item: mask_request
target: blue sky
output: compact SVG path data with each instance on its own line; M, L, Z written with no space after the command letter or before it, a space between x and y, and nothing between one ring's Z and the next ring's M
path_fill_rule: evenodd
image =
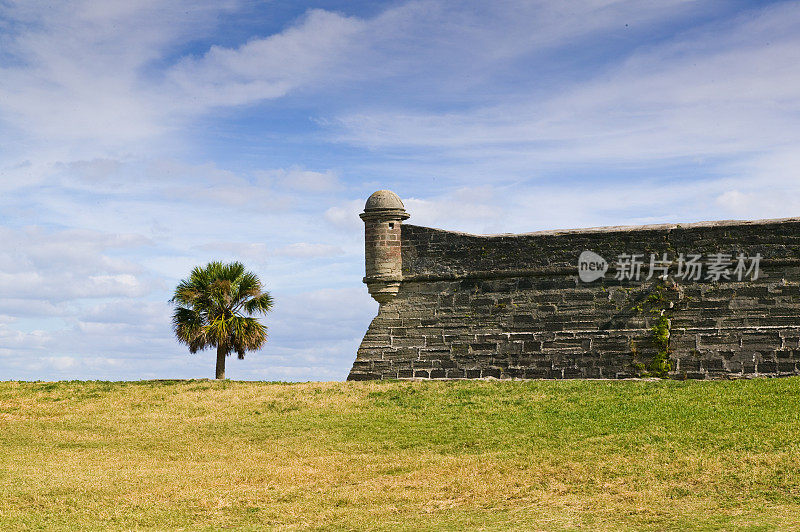
M377 309L363 284L363 225L357 216L371 192L389 187L403 198L413 223L482 234L589 226L798 216L800 209L800 6L797 2L621 1L464 1L358 2L122 0L60 2L0 0L0 321L0 379L120 379L209 377L213 371L213 352L191 355L172 338L168 300L175 285L196 265L212 260L240 260L262 277L276 301L266 348L227 365L230 379L344 380L361 337Z

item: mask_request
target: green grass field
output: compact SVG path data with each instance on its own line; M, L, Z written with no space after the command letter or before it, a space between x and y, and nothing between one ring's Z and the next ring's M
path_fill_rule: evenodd
M401 382L284 384L198 381L110 383L104 382L0 383L0 529L250 529L519 529L714 529L781 530L800 529L800 378L725 382L562 381L508 382Z

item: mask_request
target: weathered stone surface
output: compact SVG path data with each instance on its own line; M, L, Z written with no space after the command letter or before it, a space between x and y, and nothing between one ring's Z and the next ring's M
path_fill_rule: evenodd
M757 280L667 280L672 300L669 309L671 378L708 379L800 375L800 219L648 226L544 232L515 235L478 236L399 223L405 218L394 215L391 230L387 222L366 216L368 279L398 282L396 295L384 300L359 349L348 379L423 378L624 378L642 375L657 349L652 345L654 317L640 307L655 290L656 281L621 281L610 275L589 284L578 279L577 258L586 249L610 260L622 254L730 254L763 257Z

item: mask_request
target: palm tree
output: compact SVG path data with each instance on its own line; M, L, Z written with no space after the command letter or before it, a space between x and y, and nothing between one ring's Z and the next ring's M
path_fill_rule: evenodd
M261 282L255 274L248 272L240 262L224 263L214 261L203 267L194 267L188 279L182 280L176 288L171 302L177 306L173 315L173 328L178 340L188 346L191 354L209 347L217 348L216 379L225 379L225 357L233 352L237 353L239 359L243 359L246 351L258 350L265 342L267 337L267 327L250 315L265 314L272 309L273 301L268 292L263 291Z

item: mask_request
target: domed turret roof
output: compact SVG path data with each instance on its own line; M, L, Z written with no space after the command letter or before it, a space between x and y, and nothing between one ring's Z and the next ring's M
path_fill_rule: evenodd
M379 190L371 195L368 199L365 206L365 211L381 210L388 209L395 209L404 210L404 206L398 195L389 190Z

